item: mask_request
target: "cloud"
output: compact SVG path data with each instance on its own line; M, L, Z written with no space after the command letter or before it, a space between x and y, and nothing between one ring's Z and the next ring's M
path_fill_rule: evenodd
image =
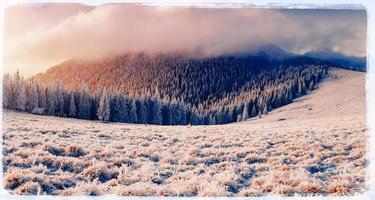
M8 8L5 13L5 62L10 64L15 62L30 65L40 63L54 63L73 58L88 58L99 57L130 52L184 52L202 56L217 55L244 51L254 48L263 43L274 43L288 50L299 52L322 48L329 48L353 55L365 55L366 37L366 15L364 11L354 11L344 14L342 12L333 10L327 14L314 11L299 12L291 10L284 10L241 8L226 9L210 8L144 6L128 4L116 4L93 7L76 4L69 4L65 6L61 4L44 4L38 5L19 6ZM34 15L29 13L39 13Z

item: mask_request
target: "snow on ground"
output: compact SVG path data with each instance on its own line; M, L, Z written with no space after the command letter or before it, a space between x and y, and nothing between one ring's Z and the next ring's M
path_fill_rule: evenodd
M367 163L366 150L367 133L365 95L365 73L334 69L330 73L331 77L322 83L319 89L293 103L273 111L269 115L252 119L246 122L212 126L153 126L107 123L33 115L8 111L4 112L3 159L4 169L3 186L13 194L97 195L105 194L157 196L161 195L186 196L249 196L272 195L348 195L365 191L367 173L366 168Z

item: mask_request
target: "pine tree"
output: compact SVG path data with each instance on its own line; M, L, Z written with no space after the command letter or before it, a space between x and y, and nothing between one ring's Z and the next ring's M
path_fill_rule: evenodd
M43 85L39 85L38 88L38 95L39 103L38 107L43 108L47 108L47 100L46 89Z
M244 107L244 103L241 101L237 107L236 110L236 121L238 121L238 115L242 115ZM242 120L242 117L241 118Z
M171 105L169 101L169 99L167 102L162 104L162 118L163 120L162 124L167 125L171 125Z
M200 121L198 111L196 107L194 106L192 109L191 115L190 118L190 124L195 125L199 125L200 123Z
M257 114L256 107L255 103L252 108L251 115L251 117L255 117Z
M12 100L11 98L12 94L12 80L10 75L9 74L5 74L3 78L3 104L4 108L11 108L11 104Z
M215 113L211 113L209 116L209 124L211 125L215 125L216 123Z
M162 122L161 105L159 101L155 99L153 105L152 109L153 109L152 118L152 120L153 118L152 123L155 124L161 125L162 123Z
M56 89L57 89L56 93L57 97L58 110L58 114L61 116L64 116L65 115L64 110L65 103L64 101L65 97L65 93L64 89L60 86L62 85L58 85Z
M137 106L136 101L137 100L133 99L132 98L129 110L129 122L132 123L136 123L138 122L137 111Z
M81 96L78 109L78 118L83 119L90 119L90 113L91 107L90 96L89 91L87 85L84 85L81 90Z
M57 95L55 90L55 86L51 86L53 87L48 88L48 96L47 94L48 101L47 105L48 109L48 114L50 115L54 115L52 116L56 115L57 103Z
M263 114L266 115L268 115L268 110L267 105L265 105L263 110Z
M236 120L235 116L236 117L235 107L234 106L230 106L228 112L229 120L230 122L234 122Z
M26 107L26 100L27 100L25 84L23 83L21 79L19 79L18 81L17 79L16 85L15 102L15 107L16 109L21 111L25 111Z
M97 110L99 106L100 100L103 92L103 88L101 87L99 87L96 91L93 98L92 97L91 113L91 119L96 120L94 119L98 119L97 116Z
M120 93L120 94L117 95L117 108L118 112L117 121L122 122L129 122L129 114L128 97L125 95Z
M69 116L74 118L75 117L77 116L77 111L75 101L74 94L72 93L71 95L69 107Z
M34 108L38 107L38 96L37 87L36 83L32 83L31 86L28 97L27 98L28 103L27 104L28 110L29 112L33 110Z
M104 91L100 99L97 115L98 119L102 121L109 121L110 117L110 105L108 96L106 91Z
M242 119L242 115L240 114L237 115L237 120L235 121L240 122Z
M148 93L146 97L144 102L146 110L147 116L147 123L149 124L153 124L153 109L154 103L151 98L150 90L149 92L148 90Z
M138 122L141 124L146 124L147 122L147 111L146 106L144 100L145 99L142 99L138 101L139 106L137 106L137 110Z
M310 91L314 90L314 88L315 84L313 80L310 81L309 89Z
M247 103L245 103L242 116L242 121L245 121L249 118L248 111L249 104Z
M182 125L186 125L187 123L187 114L186 109L184 105L182 103L178 102L175 108L176 122L176 124Z

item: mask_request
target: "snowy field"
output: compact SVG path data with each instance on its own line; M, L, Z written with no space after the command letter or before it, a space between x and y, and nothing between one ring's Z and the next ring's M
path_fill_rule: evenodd
M239 123L211 126L153 126L107 123L34 115L9 111L4 111L3 161L4 169L3 186L13 194L93 195L112 194L122 195L173 196L251 196L274 195L350 195L363 192L366 188L367 164L366 150L367 134L366 116L365 73L342 70L331 70L331 76L321 84L319 89L293 103L275 110L266 116Z

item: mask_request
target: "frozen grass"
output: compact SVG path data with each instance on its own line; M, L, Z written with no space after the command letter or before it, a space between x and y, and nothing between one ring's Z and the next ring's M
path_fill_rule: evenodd
M152 126L121 124L106 124L97 122L41 116L5 111L4 135L3 139L4 187L13 194L30 195L44 194L59 195L94 195L111 194L131 196L252 196L275 195L291 196L296 195L349 195L364 192L366 183L366 152L367 130L365 115L364 86L364 74L339 70L332 72L341 74L340 79L324 82L319 90L294 103L274 111L260 119L253 119L247 122L213 126Z

